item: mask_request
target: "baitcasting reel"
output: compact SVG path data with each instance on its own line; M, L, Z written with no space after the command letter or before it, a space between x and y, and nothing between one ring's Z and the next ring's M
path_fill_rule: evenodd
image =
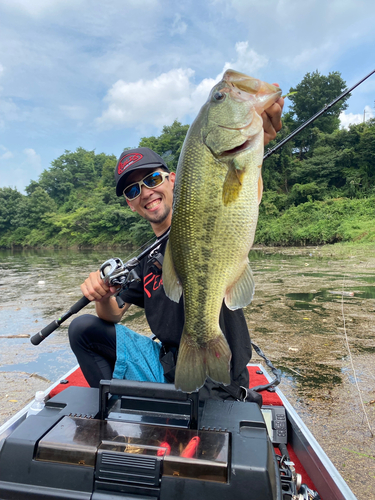
M124 264L120 258L111 258L103 263L100 268L100 276L106 285L111 286L120 286L120 288L116 295L116 300L119 308L124 308L125 303L119 294L123 290L128 288L131 283L141 280L134 268L139 264L139 259L135 257Z
M100 276L106 285L111 286L119 286L123 287L131 282L141 280L135 272L134 269L139 263L139 260L135 257L124 264L120 258L111 258L103 263L100 268Z

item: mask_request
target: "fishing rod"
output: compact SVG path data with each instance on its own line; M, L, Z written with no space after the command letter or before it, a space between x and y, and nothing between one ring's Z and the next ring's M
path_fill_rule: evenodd
M141 281L134 269L139 264L142 259L148 255L169 237L170 228L166 233L143 251L138 256L128 260L125 264L118 258L113 258L106 261L100 266L100 276L106 285L111 286L121 286L116 297L117 302L120 308L124 307L124 302L119 295L120 292L128 288L130 284L136 281ZM29 339L33 345L38 345L64 322L74 314L76 314L91 302L89 299L83 296L65 313L59 318L53 321Z
M319 111L292 132L285 138L281 141L274 147L270 149L268 149L266 154L264 155L263 160L264 161L294 137L301 131L319 117L327 111L349 93L371 76L375 73L375 69L350 88L345 90L341 95L336 98L330 103L326 105Z

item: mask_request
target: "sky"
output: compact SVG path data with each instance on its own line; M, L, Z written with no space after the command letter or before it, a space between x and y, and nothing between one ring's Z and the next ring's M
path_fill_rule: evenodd
M226 69L231 68L271 83L278 83L285 93L300 82L306 73L318 70L322 75L337 70L350 87L375 68L375 0L69 0L0 0L0 187L9 186L23 192L32 179L37 181L42 171L67 150L74 151L79 147L118 156L125 147L137 147L141 138L160 134L163 126L172 124L174 120L190 124L207 98L210 90ZM375 116L375 74L353 92L341 120L342 127Z

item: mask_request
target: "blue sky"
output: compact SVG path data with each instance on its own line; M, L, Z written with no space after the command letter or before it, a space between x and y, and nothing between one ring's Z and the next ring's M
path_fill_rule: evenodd
M190 123L207 97L210 89L228 67L272 83L278 82L285 93L299 83L305 74L317 70L324 74L338 70L350 87L375 68L375 1L368 0L155 0L0 0L0 187L11 186L21 191L67 149L73 151L78 147L118 156L124 147L136 147L141 137L159 134L163 125L171 124L176 118L183 123ZM342 120L343 126L361 121L366 110L366 118L374 116L375 80L373 76L353 92Z

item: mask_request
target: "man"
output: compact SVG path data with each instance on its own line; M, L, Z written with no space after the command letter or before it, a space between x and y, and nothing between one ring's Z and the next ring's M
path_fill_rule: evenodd
M99 271L91 273L81 286L82 293L89 299L95 301L97 317L88 314L77 318L69 326L69 337L72 349L90 386L98 387L101 379L121 378L173 383L179 343L184 322L183 300L177 304L166 297L162 284L161 266L145 257L136 270L142 281L131 284L128 290L121 292L120 296L125 304L123 308L119 307L115 297L116 288L106 286L101 279ZM115 169L116 191L118 196L124 195L130 209L149 221L155 234L159 238L168 231L171 224L175 173L171 172L160 156L147 148L139 148L123 152ZM232 351L231 374L231 383L228 387L208 381L201 390L201 397L240 398L240 387L248 387L248 374L246 366L251 357L250 337L242 310L231 311L223 304L220 319L220 325ZM161 342L155 342L130 330L118 323L132 303L143 307L152 332ZM281 127L282 97L263 114L264 136L265 145L274 138ZM167 242L163 242L159 249L159 256L163 256Z

